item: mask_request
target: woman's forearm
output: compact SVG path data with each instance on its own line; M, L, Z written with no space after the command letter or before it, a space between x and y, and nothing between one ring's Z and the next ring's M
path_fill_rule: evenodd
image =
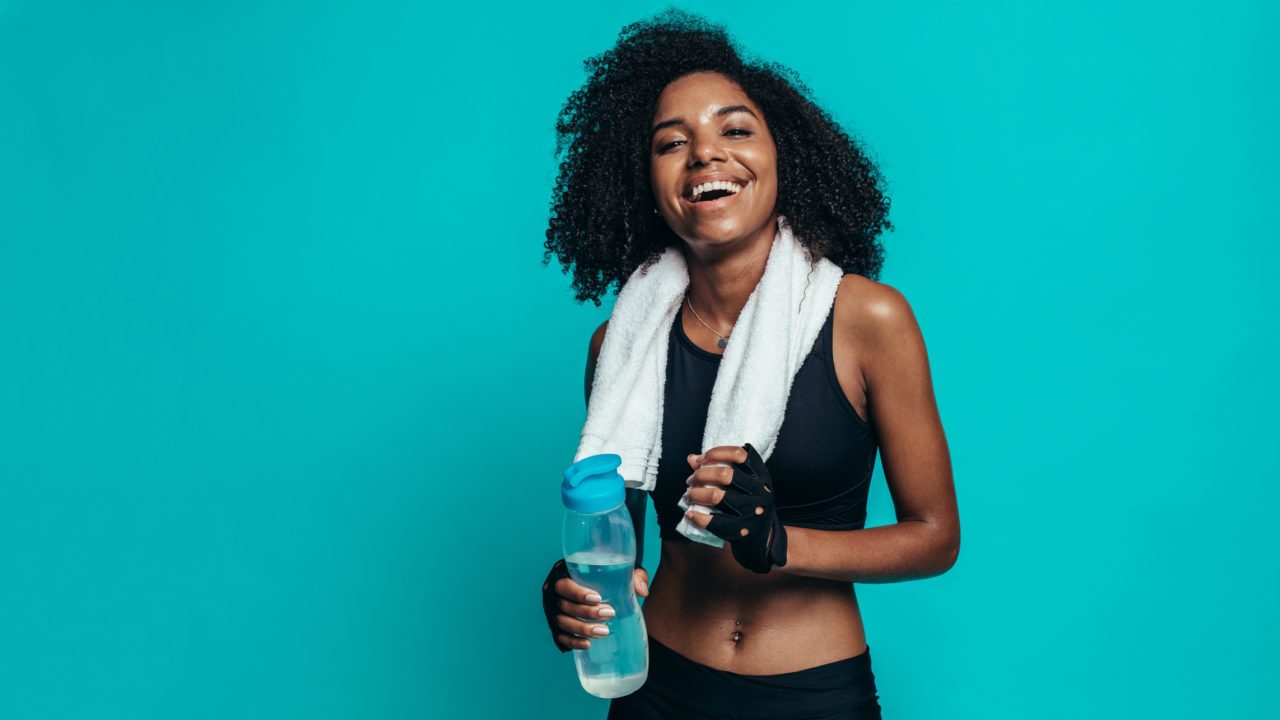
M643 552L647 502L647 491L626 488L625 493L625 501L632 521L636 542L636 554L634 566L638 568L643 566Z
M896 524L855 530L834 531L792 527L786 527L788 544L786 566L776 567L774 571L851 582L873 583L894 582L931 577L944 573L954 565L959 552L959 530L951 531L932 523L920 521L903 521Z

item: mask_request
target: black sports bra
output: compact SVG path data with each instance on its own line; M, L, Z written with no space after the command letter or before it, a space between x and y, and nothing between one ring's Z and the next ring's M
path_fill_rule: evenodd
M855 529L864 527L868 492L877 452L877 443L872 427L859 417L838 383L833 360L831 311L811 351L795 376L775 449L766 463L773 479L777 512L784 525L835 530ZM709 403L721 357L695 346L686 335L678 312L670 332L664 403L662 450L653 496L661 539L688 542L675 528L684 513L676 504L687 489L686 481L692 471L685 457L700 452Z

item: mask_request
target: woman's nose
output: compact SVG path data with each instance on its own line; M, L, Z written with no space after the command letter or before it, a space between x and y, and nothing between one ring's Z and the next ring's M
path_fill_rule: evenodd
M726 159L722 148L715 138L694 140L692 156L698 160L703 164L707 164L715 160L723 161Z

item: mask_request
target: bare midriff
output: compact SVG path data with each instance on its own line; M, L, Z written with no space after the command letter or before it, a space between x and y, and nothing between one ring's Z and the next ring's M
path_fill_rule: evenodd
M866 648L863 625L852 583L794 575L776 567L766 574L757 574L738 565L728 545L718 549L701 543L662 542L660 561L643 607L647 631L654 639L689 659L716 669L750 675L770 675L806 669L860 655Z

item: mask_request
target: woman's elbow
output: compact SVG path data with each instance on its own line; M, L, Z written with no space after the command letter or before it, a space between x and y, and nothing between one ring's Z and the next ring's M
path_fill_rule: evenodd
M946 572L954 566L958 558L960 547L960 536L958 528L952 533L950 533L944 547L944 560L940 570L940 574Z
M958 558L960 546L960 536L958 526L953 529L939 528L935 554L933 575L940 575L951 569L955 564Z

